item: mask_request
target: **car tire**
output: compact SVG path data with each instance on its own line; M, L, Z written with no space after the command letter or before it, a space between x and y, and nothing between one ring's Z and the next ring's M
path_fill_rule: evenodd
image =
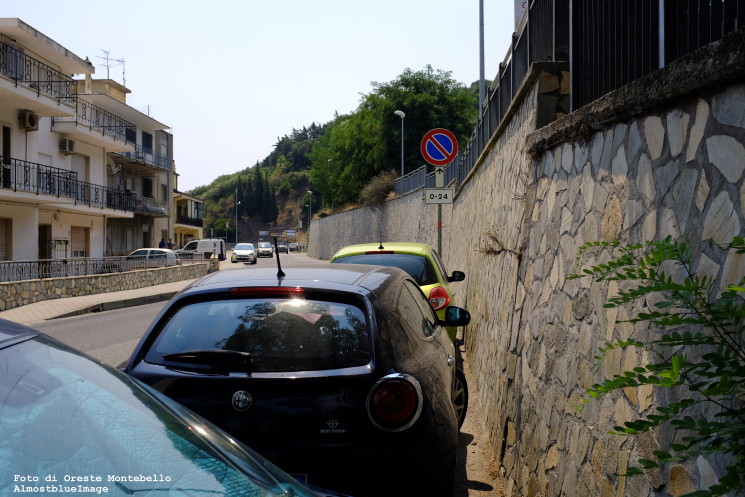
M461 368L456 368L453 389L453 403L455 410L459 429L461 428L466 417L468 404L468 390L466 378L464 373Z

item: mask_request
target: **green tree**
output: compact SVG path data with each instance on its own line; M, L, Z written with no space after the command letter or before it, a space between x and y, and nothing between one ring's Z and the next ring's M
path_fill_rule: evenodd
M404 171L409 172L424 164L420 149L421 138L432 128L446 128L453 132L463 146L470 135L477 113L472 92L464 85L453 80L450 73L427 66L423 71L407 69L394 81L387 83L372 83L373 91L363 97L360 105L354 113L347 115L337 115L333 121L327 124L324 132L315 143L310 155L312 165L311 176L315 190L337 203L356 202L362 189L373 177L390 170L400 171L401 151L401 119L393 113L401 109L406 115L404 122Z

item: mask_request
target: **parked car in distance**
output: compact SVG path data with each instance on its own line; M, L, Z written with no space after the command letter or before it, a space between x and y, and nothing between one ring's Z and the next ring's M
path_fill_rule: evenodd
M232 252L231 259L231 263L244 262L244 263L257 264L257 257L255 249L253 243L240 243L236 244Z
M258 242L257 247L257 257L274 257L274 248L270 242Z
M276 496L297 495L307 497L336 496L341 494L310 489L213 425L166 396L130 377L33 329L5 320L0 320L0 363L3 371L0 375L0 474L9 476L0 480L0 495L49 492L60 495L78 494L81 484L90 493L113 495L216 495L238 497L249 495Z
M290 242L289 245L289 251L292 252L298 252L299 250L299 244L296 242Z
M444 321L438 318L416 282L400 268L332 264L321 266L286 269L279 275L276 267L220 271L197 280L169 301L149 327L125 367L125 371L196 411L292 474L300 476L313 484L359 496L452 496L458 445L458 422L452 396L455 373L455 347L443 326L464 326L471 320L467 311L457 307L447 308Z
M454 294L448 283L465 280L465 273L456 270L449 274L437 252L430 245L421 243L379 242L346 246L335 253L330 259L330 263L363 264L371 264L399 268L407 272L419 285L440 319L444 319L447 307L454 302ZM454 397L456 402L460 427L463 423L467 414L468 390L459 349L457 349L457 359L458 363ZM455 343L457 331L457 327L447 327L449 336Z
M182 262L174 250L158 248L142 248L132 252L125 257L124 262L128 267L128 269L161 267L179 265Z
M223 239L201 239L197 240L192 240L176 251L181 257L197 258L199 259L212 257L212 254L217 254L218 259L221 261L226 259L225 242Z
M280 242L277 242L277 250L278 252L289 253L289 248L287 243L282 241L278 241Z

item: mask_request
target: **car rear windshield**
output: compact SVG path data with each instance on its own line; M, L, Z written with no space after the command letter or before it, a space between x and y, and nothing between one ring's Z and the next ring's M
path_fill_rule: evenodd
M310 371L346 368L367 365L370 361L370 338L364 312L354 304L296 298L252 298L237 300L225 300L196 303L183 307L170 318L144 359L154 364L175 365L181 361L172 355L192 351L226 351L249 354L248 372ZM208 369L215 364L190 360L189 368Z
M400 268L405 271L421 286L439 283L434 270L429 262L425 257L421 256L405 254L360 254L340 258L333 261L335 263L364 264L375 265Z

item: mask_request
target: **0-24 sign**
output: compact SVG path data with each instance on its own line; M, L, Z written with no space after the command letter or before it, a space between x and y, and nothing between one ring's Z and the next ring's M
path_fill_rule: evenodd
M433 189L425 189L425 204L453 204L453 188L435 188Z

